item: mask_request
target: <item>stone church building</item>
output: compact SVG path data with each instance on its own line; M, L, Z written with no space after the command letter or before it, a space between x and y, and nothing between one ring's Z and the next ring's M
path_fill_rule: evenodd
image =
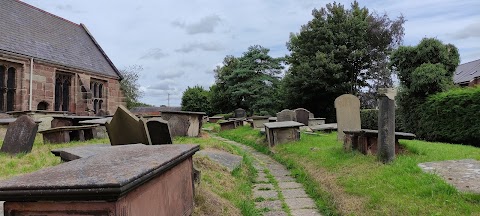
M79 115L93 115L101 112L114 113L118 105L123 104L123 97L119 83L122 78L120 73L84 25L71 22L18 0L0 0L0 112L33 110L64 111Z

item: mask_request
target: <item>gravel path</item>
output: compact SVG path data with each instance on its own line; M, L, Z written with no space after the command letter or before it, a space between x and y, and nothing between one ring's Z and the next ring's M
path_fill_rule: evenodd
M287 206L290 211L290 215L295 216L319 216L321 215L317 210L313 199L309 198L302 185L296 182L290 175L291 174L284 166L268 156L257 151L252 148L236 142L216 136L211 135L211 137L239 147L252 155L254 159L254 167L258 170L258 175L254 185L253 192L254 199L256 200L256 207L261 210L265 211L264 216L285 216L289 215L282 206Z

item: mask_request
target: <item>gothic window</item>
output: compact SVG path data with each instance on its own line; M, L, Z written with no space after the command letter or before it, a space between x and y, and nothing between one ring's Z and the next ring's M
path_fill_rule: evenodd
M15 80L16 69L14 67L10 67L2 65L0 65L0 110L1 112L6 111L13 111L15 106L15 93L16 89Z
M68 111L69 107L70 93L71 79L71 75L59 73L56 74L55 89L55 111Z
M93 99L94 113L97 114L101 109L105 109L104 104L103 104L105 99L104 96L104 83L103 81L95 80L92 79L91 83L90 84L93 97Z

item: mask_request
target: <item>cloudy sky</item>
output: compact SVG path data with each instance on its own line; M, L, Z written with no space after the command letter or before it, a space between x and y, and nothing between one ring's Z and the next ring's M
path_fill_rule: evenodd
M141 65L144 69L141 73L140 83L146 95L141 100L146 103L158 106L168 104L168 95L170 95L170 106L180 106L182 92L189 86L201 85L207 88L214 83L213 69L220 64L226 55L240 56L249 46L258 44L270 49L272 56L279 57L289 53L285 46L291 32L299 32L300 26L311 20L311 9L323 7L331 1L317 0L244 0L240 1L212 0L141 0L137 1L127 0L24 0L25 2L74 22L85 24L117 67L122 69L131 65ZM435 37L446 43L451 43L459 47L462 63L480 58L480 0L381 0L360 1L360 4L379 13L386 12L392 19L402 14L406 17L404 45L415 45L424 37ZM351 1L339 0L341 4L349 5Z

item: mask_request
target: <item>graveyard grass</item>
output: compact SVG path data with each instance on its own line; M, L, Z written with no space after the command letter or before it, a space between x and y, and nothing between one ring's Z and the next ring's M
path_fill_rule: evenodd
M251 197L252 182L256 175L256 172L252 164L252 158L244 153L241 149L211 138L206 134L202 134L202 137L196 138L179 137L174 140L175 144L185 143L194 144L199 144L201 149L211 148L226 151L231 153L245 156L241 165L230 173L227 169L205 157L198 156L194 155L194 166L201 170L201 178L200 185L196 185L194 215L261 215L256 209L254 201ZM6 179L15 176L36 171L48 167L57 165L61 163L60 158L53 155L50 151L54 149L93 144L110 143L108 139L95 139L84 142L72 142L64 144L43 144L40 134L38 135L33 146L32 152L25 154L20 154L13 156L4 153L0 153L0 164L2 164L2 169L0 169L0 180Z
M356 152L346 153L343 149L342 144L336 140L336 133L311 135L302 133L300 141L293 143L276 146L270 150L264 143L264 137L259 132L248 127L242 127L232 130L219 132L220 136L249 145L262 152L267 153L288 167L298 182L303 184L308 194L315 199L318 208L326 215L473 215L480 215L480 195L459 192L439 177L433 174L426 174L416 165L419 163L433 161L465 159L470 158L480 160L480 149L470 146L435 143L416 140L400 140L400 144L407 148L408 153L396 157L395 161L387 165L377 162L376 157L372 155L366 156Z

